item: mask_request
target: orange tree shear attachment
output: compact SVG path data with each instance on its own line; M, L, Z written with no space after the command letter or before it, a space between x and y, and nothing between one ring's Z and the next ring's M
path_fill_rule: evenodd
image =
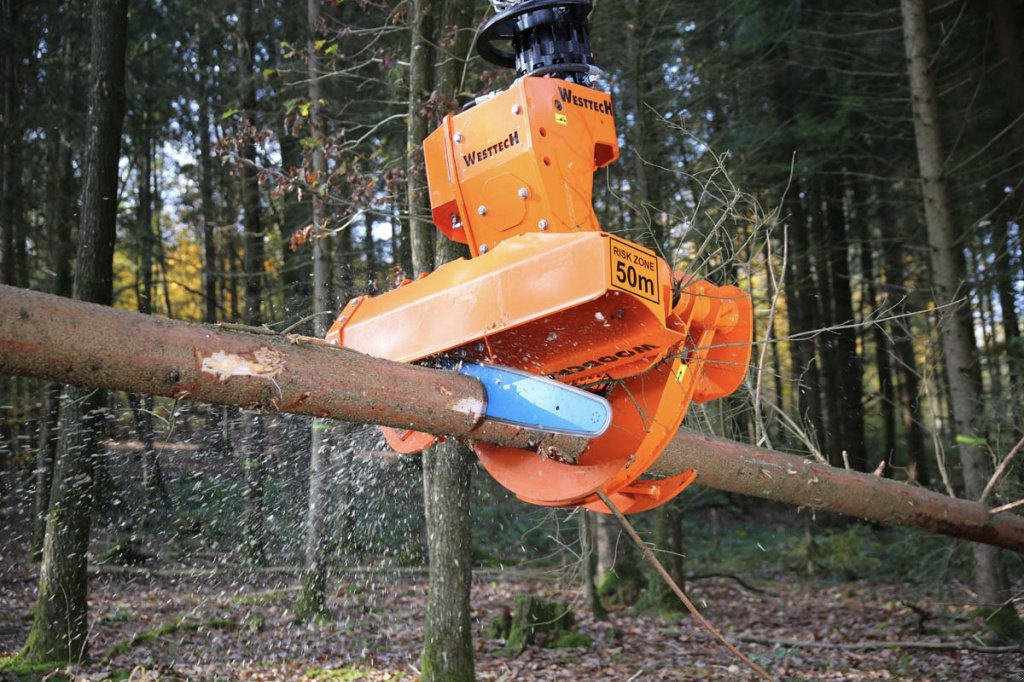
M607 512L596 491L604 491L624 512L641 512L668 501L696 478L692 471L660 481L642 478L677 430L692 401L702 402L730 395L743 380L750 354L752 312L749 297L737 288L698 281L685 284L654 251L600 230L591 202L593 171L617 159L618 151L610 96L583 85L589 61L536 67L550 77L530 77L530 66L515 55L522 76L508 89L445 121L424 143L433 221L449 238L468 244L473 259L455 261L380 296L352 299L327 334L328 341L380 357L411 363L441 358L502 365L549 377L605 396L612 408L612 425L571 463L533 452L478 442L472 445L489 474L525 501L544 506L581 506ZM588 0L530 0L494 17L482 35L513 37L517 49L529 51L537 21L585 21ZM388 442L399 452L419 452L437 439L422 433L385 429ZM552 54L580 48L569 40L537 53ZM565 4L569 13L542 13Z

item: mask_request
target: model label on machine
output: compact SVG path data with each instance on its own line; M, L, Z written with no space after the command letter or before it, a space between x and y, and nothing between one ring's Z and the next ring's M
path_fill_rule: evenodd
M478 161L482 161L499 153L507 150L516 145L520 144L520 138L518 130L509 134L506 138L495 144L480 150L471 152L462 156L467 168L473 165Z
M643 354L653 350L657 350L658 346L647 344L636 346L631 350L622 350L610 355L603 356L585 362L580 365L572 366L563 369L552 373L547 376L554 379L584 372L590 369L595 369L605 365L617 362L622 359L628 358Z
M590 110L603 114L611 115L613 112L612 104L610 99L597 100L591 99L574 94L570 88L564 87L559 87L558 90L562 102L581 108Z
M659 278L658 260L654 252L610 236L609 241L609 270L612 287L633 294L657 304L661 302L661 289Z

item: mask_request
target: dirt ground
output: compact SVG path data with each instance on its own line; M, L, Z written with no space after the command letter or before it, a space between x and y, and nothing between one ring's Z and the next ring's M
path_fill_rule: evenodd
M91 661L62 671L73 680L105 680L417 680L426 587L423 573L378 570L354 571L335 577L329 603L335 618L323 624L296 625L291 616L297 581L293 571L264 572L243 578L230 571L159 564L157 572L96 572L91 582ZM780 680L1024 680L1024 653L981 646L982 624L964 606L896 585L781 579L756 582L763 593L755 593L724 577L691 582L689 592L696 605L742 650ZM479 680L754 680L754 676L690 617L637 616L628 610L614 611L606 622L594 620L566 571L545 575L481 573L473 588L473 609L477 672ZM564 601L575 611L579 632L590 637L589 647L547 650L533 645L515 659L497 655L502 643L488 638L483 630L518 594L529 592ZM36 584L36 569L8 551L0 572L0 657L15 653L27 634Z

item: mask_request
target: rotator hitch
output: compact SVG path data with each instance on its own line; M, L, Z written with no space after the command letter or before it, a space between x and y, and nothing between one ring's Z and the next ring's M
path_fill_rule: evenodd
M475 105L446 119L423 143L433 222L448 238L468 245L472 258L456 260L382 295L351 299L325 337L331 343L387 359L444 366L478 377L488 390L487 416L546 433L565 433L592 439L582 453L564 452L549 444L534 452L475 441L472 446L484 466L495 479L526 502L552 507L578 506L609 513L596 492L603 491L624 513L642 512L667 502L696 478L694 470L661 480L642 478L677 431L691 402L701 403L730 395L743 380L751 353L752 313L750 298L738 288L685 279L654 251L602 230L592 206L593 174L619 157L611 97L589 85L596 72L589 39L590 0L523 0L494 3L499 12L482 27L475 48L486 61L516 69L516 81L505 91L478 99ZM416 453L437 441L433 435L384 428L388 443L399 452Z

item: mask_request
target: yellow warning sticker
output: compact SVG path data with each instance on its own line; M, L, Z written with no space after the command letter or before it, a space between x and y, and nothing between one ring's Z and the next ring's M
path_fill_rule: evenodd
M609 237L609 275L613 287L620 290L630 293L657 304L661 302L662 288L660 284L660 270L657 257L653 252L637 245L614 237Z
M675 373L675 378L677 382L682 383L687 371L688 365L684 364L681 364Z
M556 122L564 125L568 124L567 116L563 114L556 113L555 118Z

